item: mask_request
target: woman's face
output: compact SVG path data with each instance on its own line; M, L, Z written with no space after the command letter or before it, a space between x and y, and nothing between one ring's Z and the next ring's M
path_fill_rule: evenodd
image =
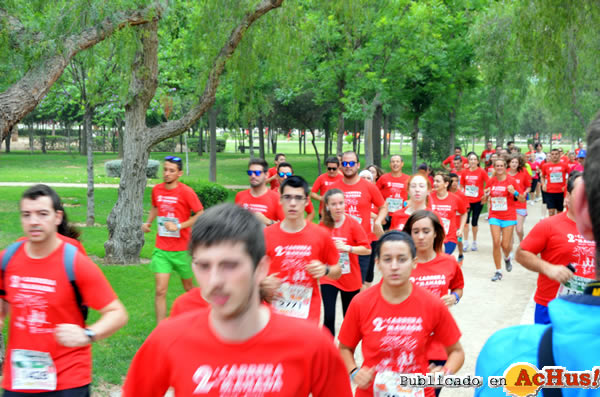
M381 246L379 256L375 261L382 275L384 283L392 287L401 286L408 282L412 271L416 266L416 261L412 254L408 243L404 241L386 241Z
M519 164L519 160L515 158L514 158L510 160L509 166L511 170L516 171L518 168Z
M506 170L506 165L504 161L502 160L496 160L494 163L494 168L496 175L501 175L505 174Z
M374 167L370 167L366 169L371 172L373 178L371 182L373 182L377 180L377 171Z
M428 218L423 218L416 222L412 225L411 234L416 246L418 251L425 250L429 250L433 248L436 235L433 224L432 220Z
M492 154L491 158L490 158L492 166L494 166L495 163L498 158L499 157L495 154Z
M333 194L327 199L326 205L331 214L332 218L337 222L343 217L345 210L345 202L343 194Z
M470 155L468 158L469 167L473 169L474 168L475 168L479 165L479 161L478 157L474 155Z
M409 194L411 199L420 202L425 201L426 198L429 192L429 189L427 181L423 176L419 175L414 177L413 177L410 183L409 188Z
M446 185L444 179L441 175L436 175L434 178L433 185L433 189L438 192L442 192L446 191Z

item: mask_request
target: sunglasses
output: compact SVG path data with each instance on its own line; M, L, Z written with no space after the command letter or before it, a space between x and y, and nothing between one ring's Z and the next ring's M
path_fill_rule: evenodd
M174 162L180 162L183 160L179 157L175 156L166 156L164 159L164 160Z
M342 166L345 167L353 167L358 163L355 161L342 161Z
M337 171L338 168L336 167L327 167L327 170L330 171Z
M247 174L248 176L252 176L253 173L255 176L259 176L264 172L260 170L247 170Z
M288 172L284 173L285 172L279 172L278 175L282 178L286 177L290 177L294 174L292 172Z

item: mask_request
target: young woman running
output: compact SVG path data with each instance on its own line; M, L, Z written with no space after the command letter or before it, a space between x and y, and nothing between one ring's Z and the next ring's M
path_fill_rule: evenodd
M509 157L508 164L509 168L507 174L514 178L519 186L520 190L525 198L531 190L531 182L532 180L530 175L525 168L525 159L520 155L513 155ZM515 204L517 218L516 233L521 243L524 237L524 222L527 215L527 204L526 200L523 201L519 200Z
M464 251L468 251L470 246L472 251L477 251L478 247L477 245L478 223L479 218L483 205L481 202L484 192L485 186L487 186L489 179L488 173L479 166L479 158L473 151L468 154L468 160L469 168L463 171L460 178L460 184L469 204L469 210L464 230L463 247ZM473 239L470 245L468 240L469 234L469 222L471 223L471 227ZM490 158L497 157L494 152Z
M432 388L420 389L407 388L401 385L400 374L439 372L450 374L456 373L461 367L464 361L464 351L459 341L460 333L455 321L443 301L410 281L411 272L416 268L416 250L413 240L408 234L398 231L390 231L382 236L375 251L376 264L382 275L382 279L380 283L362 292L354 298L350 305L339 334L339 349L351 378L356 385L356 397L379 397L391 395L434 397L435 393ZM448 356L446 364L442 367L429 365L427 350L431 341L436 341L442 344ZM354 358L355 347L362 341L363 364L359 367Z
M450 178L447 174L441 173L437 173L434 178L433 191L429 197L431 208L434 211L440 216L440 221L442 222L445 234L444 246L446 254L452 254L454 251L458 242L457 238L462 236L462 231L464 228L467 216L467 208L462 200L454 194L448 191L448 187L450 183ZM456 224L456 213L461 214L460 223Z
M499 157L499 155L495 153L491 155L490 163L486 164L486 168L485 170L489 178L493 177L494 175L494 166L495 162Z
M459 198L465 206L468 213L470 209L470 204L467 197L465 195L459 188L459 175L452 173L449 174L450 179L450 183L448 191L458 196ZM459 252L458 261L459 265L461 266L464 259L463 242L463 238L465 234L463 232L463 237L457 238L458 244L457 244ZM456 216L456 220L457 224L460 224L462 215L457 212ZM468 230L468 217L465 225L464 230Z
M516 208L515 203L517 199L524 200L525 196L517 190L518 186L517 182L511 177L507 175L507 161L503 158L498 158L494 164L494 168L495 176L489 180L489 185L485 190L485 195L484 200L488 201L489 216L488 219L492 236L493 248L493 257L496 271L491 280L498 281L502 279L501 264L502 255L501 250L504 254L504 261L507 273L512 270L512 265L510 256L514 227L517 223L516 216Z
M430 209L429 204L430 183L427 177L419 173L412 176L408 183L408 192L409 198L406 207L395 212L392 217L391 220L390 230L402 230L407 219L415 212L422 209Z
M339 279L335 280L330 279L326 276L320 279L321 294L324 306L324 324L335 337L335 316L338 291L341 295L343 315L345 315L348 307L354 296L360 291L362 284L361 272L357 255L371 255L371 250L367 236L360 224L351 217L345 215L345 204L343 191L337 189L331 189L326 192L323 199L324 204L322 224L329 230L340 255L339 264L342 270L342 274Z
M426 289L434 295L439 296L446 306L450 307L458 303L462 297L464 285L463 274L454 256L442 253L444 237L444 229L436 214L430 211L420 210L411 215L405 226L404 231L412 236L416 249L417 268L412 271L410 279L413 283ZM447 355L443 345L437 342L432 342L429 347L427 355L430 365L441 366L446 364ZM436 396L441 389L437 388Z

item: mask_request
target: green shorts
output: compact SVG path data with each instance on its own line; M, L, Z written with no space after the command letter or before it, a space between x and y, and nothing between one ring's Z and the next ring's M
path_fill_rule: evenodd
M191 258L188 251L166 251L156 248L155 248L151 259L150 270L156 273L170 273L174 270L179 274L182 279L188 279L193 277L193 273L191 267Z

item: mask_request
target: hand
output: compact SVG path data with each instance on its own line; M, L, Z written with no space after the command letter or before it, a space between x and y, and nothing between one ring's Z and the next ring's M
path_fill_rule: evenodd
M572 278L574 274L565 266L559 265L550 265L545 266L543 273L549 278L560 283L563 283L567 281Z
M141 227L142 231L145 233L149 233L151 230L151 224L149 223L143 223Z
M89 337L85 334L84 329L79 326L75 324L57 324L55 331L55 338L59 344L68 347L79 347L88 345L91 342Z
M441 297L441 298L445 305L449 307L455 305L456 303L456 298L455 296L451 294L448 294Z
M382 236L384 233L383 227L381 223L380 222L376 222L373 226L373 232L378 238Z
M542 191L545 192L546 192L546 188L547 190L546 185L547 184L542 184Z
M326 265L321 262L317 260L313 260L308 264L306 265L305 269L313 278L318 279L324 276L325 276L326 270Z
M269 275L262 280L260 284L260 294L262 299L267 302L270 303L273 299L277 291L280 287L282 283L278 277L278 273L274 273Z
M375 371L373 368L365 367L361 367L355 374L353 380L357 387L363 389L367 389L373 381L375 375Z
M164 225L167 230L171 232L177 231L178 229L177 224L176 224L172 222L165 222Z
M335 245L338 250L338 251L345 252L349 252L350 248L350 246L343 243L343 241L337 239L333 241Z
M507 190L510 194L514 194L515 190L516 189L512 186L514 185L509 185L508 187L507 185Z
M444 372L444 370L443 366L439 365L437 365L434 363L430 363L428 367L428 373L435 373Z
M462 230L463 229L459 227L456 232L456 236L458 237L462 237L463 233Z

